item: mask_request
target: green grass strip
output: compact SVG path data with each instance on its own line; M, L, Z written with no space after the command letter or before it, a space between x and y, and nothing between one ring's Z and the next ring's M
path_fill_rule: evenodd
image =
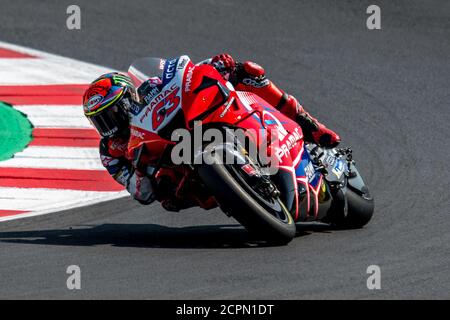
M32 134L33 126L24 114L15 109L10 105L0 102L0 161L10 159L16 153L25 149L28 144L32 141Z

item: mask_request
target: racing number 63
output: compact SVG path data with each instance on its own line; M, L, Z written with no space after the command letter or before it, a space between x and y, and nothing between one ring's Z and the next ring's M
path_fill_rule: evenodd
M177 94L180 88L176 88L175 90L162 100L156 105L152 114L152 126L153 130L157 131L158 127L163 123L164 119L172 113L178 106L180 102L180 98Z

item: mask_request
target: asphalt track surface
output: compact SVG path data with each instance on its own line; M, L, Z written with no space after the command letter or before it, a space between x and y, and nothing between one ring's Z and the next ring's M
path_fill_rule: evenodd
M0 298L77 298L220 299L415 298L450 298L450 213L448 160L450 156L449 122L450 118L450 1L375 1L382 9L382 30L370 31L366 28L366 8L374 1L198 1L192 2L152 1L76 1L82 9L82 31L70 31L65 28L66 7L74 1L42 1L2 0L0 15L0 39L86 61L123 69L135 58L141 56L176 56L187 52L195 61L225 51L241 59L252 59L265 67L269 77L287 91L297 96L314 115L341 134L344 145L352 145L359 166L376 199L376 211L372 222L362 230L334 231L320 225L300 226L298 237L285 247L258 246L236 222L217 211L188 210L177 214L164 212L158 205L144 207L125 199L61 213L0 224ZM66 287L66 267L75 264L82 269L82 290L69 292ZM370 291L366 288L367 266L379 265L382 273L382 289Z

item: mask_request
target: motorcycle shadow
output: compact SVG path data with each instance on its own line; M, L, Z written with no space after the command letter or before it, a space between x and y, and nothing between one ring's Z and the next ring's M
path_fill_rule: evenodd
M212 225L181 227L170 227L154 224L103 224L101 225L85 225L64 229L29 231L11 232L0 232L0 242L5 243L46 245L65 246L91 246L108 245L120 247L151 248L165 248L190 249L215 248L219 249L234 248L268 247L270 244L249 233L239 225ZM297 225L297 237L303 237L315 232L327 232L332 230L328 225Z

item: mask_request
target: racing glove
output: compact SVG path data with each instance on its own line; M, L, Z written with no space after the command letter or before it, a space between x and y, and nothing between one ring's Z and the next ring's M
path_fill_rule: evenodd
M133 197L136 200L142 204L146 205L150 204L156 200L156 196L154 191L153 184L150 178L136 170L135 170L129 179L126 187L128 191Z
M236 67L236 63L231 55L224 53L226 54L221 54L217 55L212 58L211 63L221 74L224 78L228 79L230 75L234 72Z

